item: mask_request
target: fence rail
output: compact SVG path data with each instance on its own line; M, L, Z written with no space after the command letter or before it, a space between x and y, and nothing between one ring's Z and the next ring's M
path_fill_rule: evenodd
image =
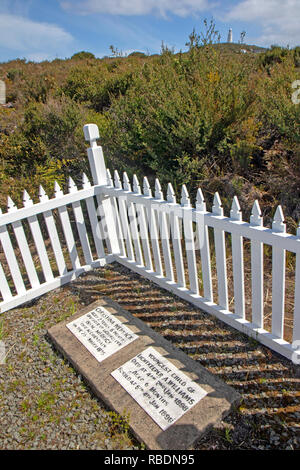
M68 187L68 193L64 194L56 182L54 190L54 198L50 200L41 186L39 195L40 203L34 204L25 190L23 197L23 208L17 209L12 200L8 198L8 212L0 214L0 241L7 265L0 264L1 312L34 298L75 278L83 272L115 260L125 266L250 336L290 359L300 354L300 227L295 236L286 232L281 206L277 208L271 228L264 227L258 202L254 202L249 223L243 221L238 199L234 197L229 217L225 217L219 195L215 194L211 212L208 211L200 187L197 192L195 208L191 204L187 189L183 184L180 203L177 202L170 182L165 199L159 182L156 178L153 195L148 180L144 178L142 188L135 175L131 184L125 172L122 183L117 170L113 178L105 166L102 150L97 144L98 130L95 125L85 125L84 129L85 137L91 144L88 154L93 180L93 185L83 174L82 189L78 189L70 177ZM295 253L294 308L290 319L292 334L288 341L284 338L286 285L286 252ZM264 245L271 247L272 305L271 319L267 330L264 308ZM245 284L245 239L249 246L250 254L247 260L251 278ZM45 229L54 254L53 260L49 256L49 248L45 242ZM251 314L246 312L246 299L250 296ZM37 252L39 268L32 254L32 244ZM22 271L15 249L19 249L23 265ZM29 235L24 229L24 220L30 228ZM66 256L72 268L67 268ZM230 274L228 270L228 257L230 257ZM63 230L58 231L58 222ZM217 274L213 279L212 270ZM27 276L27 286L23 276Z

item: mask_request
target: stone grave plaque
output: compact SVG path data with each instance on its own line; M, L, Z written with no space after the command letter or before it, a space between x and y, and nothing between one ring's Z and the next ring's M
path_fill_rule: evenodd
M160 427L164 431L179 419L184 413L188 411L202 399L207 395L206 391L192 380L152 347L149 347L111 373L111 374L132 397Z
M107 310L99 305L93 310L67 324L66 326L99 362L101 362L139 337Z
M123 309L115 302L107 298L102 298L78 312L71 318L52 326L48 332L50 339L88 383L92 391L112 409L122 415L125 411L130 416L129 421L130 428L135 435L148 449L159 450L172 450L187 449L202 435L229 413L232 406L240 401L240 395L234 390L156 332L142 321ZM121 337L116 344L117 333ZM116 335L110 336L113 330ZM80 334L78 326L83 330ZM102 347L102 352L96 350Z

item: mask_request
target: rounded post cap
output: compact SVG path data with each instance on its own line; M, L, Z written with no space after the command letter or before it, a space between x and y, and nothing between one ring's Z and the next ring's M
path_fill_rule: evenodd
M99 132L98 126L95 124L87 124L83 126L83 128L85 140L89 141L93 141L99 138L100 137Z

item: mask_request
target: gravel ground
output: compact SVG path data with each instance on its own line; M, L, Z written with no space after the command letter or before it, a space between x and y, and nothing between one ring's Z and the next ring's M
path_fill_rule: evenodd
M212 449L300 449L300 380L299 368L275 353L194 307L117 264L112 264L84 275L71 284L55 290L24 306L4 313L0 318L7 354L6 363L0 366L0 449L101 449L115 450L144 449L143 445L135 441L128 431L128 418L118 416L106 408L90 391L81 378L53 347L46 334L48 328L72 315L83 306L89 304L102 296L110 297L134 315L141 319L213 373L240 392L243 399L241 405L194 445L193 450Z

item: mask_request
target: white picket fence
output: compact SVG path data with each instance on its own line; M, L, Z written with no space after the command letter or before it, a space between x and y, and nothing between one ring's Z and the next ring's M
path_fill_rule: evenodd
M277 208L271 229L264 227L258 202L254 202L250 223L242 221L238 199L234 197L229 217L225 217L218 193L214 196L212 212L207 211L200 187L197 193L195 209L191 205L187 189L183 185L180 205L176 200L171 183L168 184L166 201L157 179L153 196L148 180L144 178L142 191L138 180L134 175L132 188L126 173L123 176L123 185L116 170L112 179L110 172L106 169L101 147L97 145L98 129L93 123L84 126L85 137L91 144L88 154L93 184L83 174L82 189L78 189L73 180L69 178L68 193L64 194L56 182L53 196L50 200L41 186L39 196L40 202L35 204L24 190L23 208L17 209L12 200L8 197L8 212L0 214L0 240L7 264L0 264L0 290L2 297L0 308L2 312L35 298L74 279L83 272L116 261L257 340L291 360L300 355L300 227L295 235L287 234L281 207ZM296 254L295 286L294 291L293 334L291 342L284 340L285 298L285 268L286 250ZM263 244L272 246L272 320L269 332L265 328L264 308L263 261ZM251 247L251 319L245 319L244 240L248 240ZM231 234L232 275L233 279L233 309L229 301L225 233ZM211 252L213 248L217 279L215 293L212 279ZM209 234L209 230L213 232L213 241Z

